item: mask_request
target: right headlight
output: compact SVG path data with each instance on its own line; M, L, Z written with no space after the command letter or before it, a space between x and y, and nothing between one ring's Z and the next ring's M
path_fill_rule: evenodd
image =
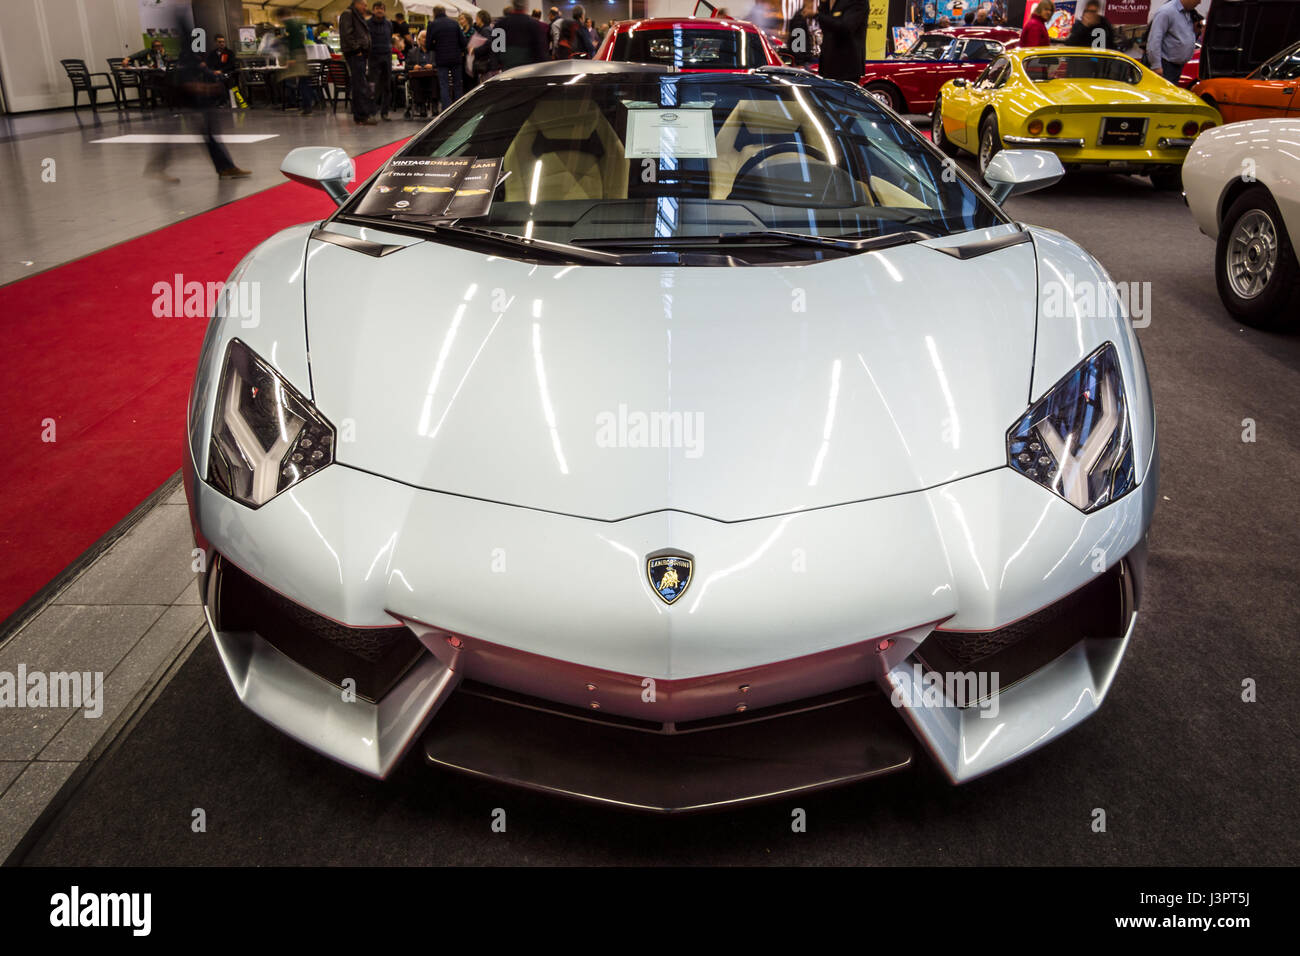
M296 483L334 462L335 435L333 427L301 394L237 338L230 343L224 360L213 418L208 465L208 481L229 496L255 509Z
M1028 410L1009 430L1007 438L1008 463L1012 468L1064 498L1081 511L1091 512L1129 493L1136 484L1131 437L1123 381L1114 344L1106 343L1077 365Z

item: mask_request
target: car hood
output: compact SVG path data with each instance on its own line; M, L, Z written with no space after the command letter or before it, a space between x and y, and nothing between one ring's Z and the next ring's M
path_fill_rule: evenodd
M309 244L305 279L312 399L339 430L338 461L423 488L605 521L671 508L730 522L909 492L1005 465L1005 431L1028 403L1035 330L1036 272L1032 242L962 261L929 246L974 241L1015 227L1005 227L796 267L627 267L534 265L394 235L404 249L378 258L314 239Z

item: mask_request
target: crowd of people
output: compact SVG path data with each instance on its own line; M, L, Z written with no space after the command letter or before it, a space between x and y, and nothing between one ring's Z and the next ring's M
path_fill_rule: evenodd
M1177 85L1187 64L1195 52L1205 21L1196 9L1198 0L1171 0L1159 8L1152 19L1147 33L1145 58L1150 69ZM1123 42L1114 27L1103 14L1099 0L1086 0L1063 44L1070 46L1082 46L1131 52L1131 44ZM1021 46L1047 46L1052 44L1048 26L1055 13L1054 0L1038 0L1019 37Z
M435 6L425 28L414 33L401 14L389 22L384 3L356 0L340 15L338 27L341 52L349 67L351 107L355 123L371 126L390 118L393 101L392 67L394 60L401 66L414 115L421 118L450 106L467 91L500 71L524 64L582 56L591 57L611 24L600 30L581 5L573 6L566 17L557 5L550 8L544 20L541 9L528 10L523 3L510 6L495 20L483 9L473 18L462 12L454 20L443 6Z

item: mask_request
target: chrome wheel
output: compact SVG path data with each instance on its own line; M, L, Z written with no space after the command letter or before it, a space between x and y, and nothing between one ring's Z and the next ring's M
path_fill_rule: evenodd
M892 95L887 89L876 87L878 88L870 88L866 91L880 103L892 109L894 106L894 100Z
M986 172L988 165L996 151L994 144L994 136L992 124L987 122L981 132L979 152L979 165L981 173Z
M1267 288L1278 263L1278 240L1276 227L1271 217L1264 210L1252 209L1243 214L1235 224L1226 249L1226 271L1228 280L1234 293L1244 299L1253 299Z
M936 101L932 116L932 141L937 145L942 143L943 135L943 123L941 111L941 104Z

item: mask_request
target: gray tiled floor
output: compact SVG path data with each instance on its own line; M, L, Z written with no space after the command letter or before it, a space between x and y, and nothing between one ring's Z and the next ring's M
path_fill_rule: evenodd
M10 282L286 181L278 168L288 150L303 145L338 145L355 155L414 134L424 124L397 118L374 127L357 126L343 110L336 115L328 110L304 118L296 113L260 108L225 115L225 133L274 133L274 139L228 145L233 159L254 174L246 180L218 180L202 145L176 145L168 171L182 182L168 185L141 175L154 145L92 142L122 135L195 132L194 118L170 113L100 111L97 125L85 109L78 118L70 110L0 118L0 179L9 184L0 194L0 210L6 227L0 231L0 284ZM55 182L42 179L46 159L54 160Z
M24 667L27 673L86 672L102 674L102 714L87 717L85 707L0 708L0 861L7 857L49 803L78 771L83 771L128 720L204 624L195 577L191 567L193 543L183 494L169 493L17 633L0 646L0 672L15 675Z

